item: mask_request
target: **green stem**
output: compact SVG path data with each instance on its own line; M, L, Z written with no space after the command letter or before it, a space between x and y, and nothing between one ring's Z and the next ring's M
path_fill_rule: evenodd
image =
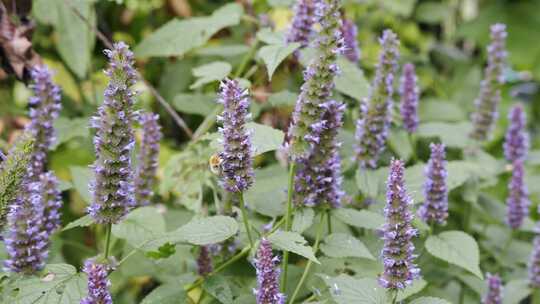
M327 224L328 234L332 234L332 225L331 218L331 214L328 210L328 212L326 212L327 216Z
M291 161L289 170L288 185L288 192L287 203L285 219L285 231L290 231L292 227L293 205L292 200L293 196L293 192L295 171L295 162ZM281 285L282 291L286 292L288 270L288 266L289 252L285 250L283 254L283 266Z
M533 292L531 298L531 304L540 304L540 289L536 288L537 289L533 289Z
M398 295L397 291L393 290L391 291L389 291L391 300L391 304L395 304L397 299L397 293Z
M254 248L254 244L251 232L249 221L246 210L245 205L243 194L241 191L239 194L240 203L240 207L244 224L249 241L250 245L250 248Z
M300 280L297 285L293 293L289 302L289 304L293 304L302 286L308 275L313 262L312 260L309 260L305 268ZM328 211L321 213L320 221L318 226L313 252L314 250L314 256L317 252L319 247L319 243L321 238L324 225L324 221L325 215Z
M106 236L105 251L104 255L105 259L107 259L109 255L110 249L110 244L112 227L112 223L109 223L106 228Z
M414 134L407 132L409 141L411 146L412 150L411 158L414 163L416 163L418 159L417 155L416 154L416 139L414 135Z
M246 55L244 57L240 65L232 77L236 78L240 77L244 71L248 64L253 58L255 55L257 48L259 44L259 40L255 39L250 49Z

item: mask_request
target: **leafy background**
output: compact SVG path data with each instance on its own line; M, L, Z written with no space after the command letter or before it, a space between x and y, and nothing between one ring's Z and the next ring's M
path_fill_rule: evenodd
M254 141L257 149L255 186L245 195L258 227L283 214L287 173L277 150L302 81L301 66L290 63L289 56L298 46L283 44L283 34L291 15L291 0L217 1L191 0L34 0L31 17L37 21L32 46L56 72L55 81L63 87L63 111L56 123L58 139L49 155L51 167L62 180L64 230L55 237L46 276L7 283L6 274L0 273L1 299L15 303L77 303L86 290L86 277L78 272L84 259L100 253L104 232L83 215L90 198L87 185L92 173L87 166L95 160L88 120L102 100L105 85L103 41L96 39L96 28L111 40L124 40L134 48L138 70L195 133L196 140L191 139L152 94L152 88L142 81L135 86L139 93L137 107L160 113L165 137L161 143L159 186L154 206L137 209L113 229L113 252L122 263L111 276L115 303L187 303L187 297L196 301L204 289L207 295L200 303L253 303L254 271L248 261L241 260L188 293L178 286L190 284L195 278L196 245L215 243L231 237L240 229L240 243L247 243L242 228L230 218L213 215L221 193L214 176L208 168L208 158L219 149L214 125L217 82L227 76L239 78L253 95ZM518 303L529 295L525 266L531 250L532 228L539 215L534 211L521 230L514 234L504 225L506 186L509 174L501 149L508 108L517 101L526 103L533 148L528 157L526 178L535 211L538 200L540 153L538 140L540 61L539 0L507 1L451 0L441 1L407 0L344 1L344 13L358 25L362 56L359 66L340 58L342 73L336 80L336 97L349 105L342 134L345 185L351 204L333 213L334 233L326 237L316 258L311 247L317 218L312 210L297 212L292 233L273 233L271 239L276 247L294 252L290 281L297 282L306 258L318 262L301 294L317 293L322 303L386 303L385 293L374 281L381 268L378 258L382 244L375 231L381 224L387 166L371 172L358 171L351 160L354 126L359 99L366 96L379 49L377 38L384 28L392 28L401 37L401 62L415 62L422 92L418 143L414 148L398 125L394 126L383 165L394 155L408 161L406 176L408 189L417 203L422 202L423 165L427 161L429 141L438 140L449 146L450 219L448 225L428 238L425 225L415 223L422 233L416 245L423 278L398 296L410 303L477 303L485 291L484 272L501 272L505 283L505 303ZM478 91L485 59L489 25L495 22L507 23L510 68L505 73L509 82L505 87L495 136L476 157L467 156L469 116ZM24 84L4 75L0 85L1 147L7 147L25 123L29 90ZM0 246L0 259L6 256ZM310 58L307 50L302 58Z

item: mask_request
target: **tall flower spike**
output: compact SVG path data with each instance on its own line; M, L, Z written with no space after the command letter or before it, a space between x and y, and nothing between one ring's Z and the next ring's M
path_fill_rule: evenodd
M424 186L424 196L425 200L423 204L419 209L418 214L421 219L427 223L431 223L444 224L448 216L448 203L447 174L445 155L445 148L444 144L435 144L430 144L431 154L430 159L426 167L425 173L426 179Z
M210 251L208 247L209 246L201 246L197 260L197 270L199 275L204 276L208 275L209 274L213 271L212 260L210 255Z
M13 272L28 274L32 274L43 269L46 260L48 256L48 239L46 231L42 230L43 224L42 218L43 208L41 198L39 192L32 191L32 187L26 187L30 192L26 200L18 199L11 205L8 215L8 229L5 240L6 250L8 254L8 258L4 263L6 270Z
M338 72L338 67L336 63L337 55L344 51L343 41L341 34L340 1L337 0L316 1L316 14L320 20L321 28L317 36L316 45L318 54L310 63L304 72L304 83L301 88L301 92L297 100L295 108L292 116L292 122L288 132L289 146L289 151L294 158L298 157L308 152L310 144L305 137L310 131L311 126L319 120L323 111L321 105L330 99L334 85L334 78Z
M510 111L508 118L510 124L505 135L504 150L505 157L509 162L513 162L517 160L524 160L527 154L529 146L529 136L526 130L526 116L522 105L517 103Z
M310 132L306 137L311 146L307 155L297 158L296 161L299 166L295 177L295 202L298 204L303 204L307 206L316 206L326 203L335 208L340 206L343 193L341 186L342 181L341 172L341 160L339 154L340 143L337 139L338 132L343 123L342 119L345 108L345 104L332 100L320 105L323 110L320 120L310 127Z
M400 95L401 95L400 108L401 116L403 120L403 124L405 129L410 133L414 133L417 129L419 121L418 119L418 115L419 89L417 83L417 77L415 71L415 66L411 63L406 63L403 68L403 74L401 78Z
M254 263L255 265L257 277L257 289L254 290L257 304L284 304L286 299L284 295L279 292L279 281L280 271L278 267L279 258L273 256L271 243L267 239L263 238L260 243Z
M40 175L40 181L35 183L41 198L43 207L43 228L47 235L50 235L58 229L61 225L60 216L60 209L62 206L61 194L59 190L59 184L55 175L51 172L47 172Z
M352 21L348 19L344 18L342 22L341 30L344 41L345 48L344 55L349 61L356 63L360 60L360 50L358 42L357 37L358 30L356 24Z
M61 95L60 88L52 82L52 75L48 68L44 65L34 67L31 71L32 82L31 87L35 95L29 98L30 112L29 114L31 121L27 129L35 138L34 149L31 162L28 168L28 175L31 181L35 181L39 179L39 175L43 173L46 163L47 153L51 145L55 140L55 134L53 126L54 120L58 117L61 107Z
M220 85L219 97L217 102L224 106L223 114L217 118L223 125L219 130L223 137L223 150L219 155L221 162L221 184L224 189L229 192L242 192L248 189L253 183L253 171L252 164L253 150L251 142L251 135L245 127L246 122L251 116L248 111L249 101L248 91L241 88L239 83L236 80L224 79Z
M498 116L498 107L501 97L500 87L505 82L503 73L506 63L507 54L505 45L507 36L506 25L498 23L491 26L491 44L487 47L488 55L488 62L484 72L484 78L481 83L479 95L475 101L475 111L472 116L473 130L470 136L475 139L480 141L487 140Z
M133 67L133 54L125 43L119 42L114 45L112 50L106 50L105 53L109 60L109 66L105 73L109 78L109 83L104 93L104 103L99 107L97 115L92 118L91 126L97 130L94 138L94 142L97 158L93 166L95 178L91 183L90 188L93 194L93 200L88 209L89 214L99 223L117 223L135 205L131 156L134 145L133 123L134 115L132 108L135 93L129 88L136 82L136 72Z
M393 102L392 98L394 91L393 87L394 81L394 76L397 70L397 62L399 55L399 41L396 34L389 30L385 30L379 41L382 47L378 63L374 80L370 90L369 97L365 100L361 101L360 110L360 116L356 125L356 157L359 163L362 168L376 168L378 159L384 150L391 120L391 109Z
M111 267L109 265L100 263L93 259L89 259L85 261L83 270L88 276L88 296L80 301L80 304L111 304L113 303L111 295L109 289L111 285L110 281L107 277Z
M489 273L488 272L486 276L487 278L487 283L488 289L487 294L483 297L482 302L482 304L502 304L502 282L500 277L496 274L493 275Z
M540 288L540 234L537 230L537 234L534 239L533 244L533 250L530 258L528 267L529 273L529 282L531 287L536 288Z
M158 166L159 148L160 150L159 142L162 136L161 128L158 122L159 118L159 115L151 113L144 113L139 116L139 121L142 128L142 138L140 150L138 154L138 162L134 180L136 205L141 206L148 205L153 194L152 190L156 182L156 175Z
M412 203L410 198L406 192L404 177L404 163L399 160L391 160L390 171L387 183L387 204L384 210L386 221L382 230L384 244L382 252L384 271L379 278L379 282L382 287L389 289L402 289L412 284L413 280L419 276L420 270L414 263L414 245L411 239L417 235L417 230L412 227L413 214L409 210Z
M528 196L528 192L524 177L524 165L522 161L518 160L513 163L512 175L511 180L508 186L509 194L507 198L507 224L513 229L518 229L522 224L524 219L528 216L530 203Z
M288 43L295 42L300 43L301 47L305 47L309 45L310 40L314 33L314 24L318 21L314 13L315 7L315 3L322 0L297 0L297 1L294 7L294 13L292 21L287 34L286 39Z

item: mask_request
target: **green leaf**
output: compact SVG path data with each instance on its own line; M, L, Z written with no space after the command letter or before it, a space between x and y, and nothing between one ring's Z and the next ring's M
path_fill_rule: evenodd
M304 232L307 229L312 225L315 214L315 213L312 208L303 208L298 210L294 213L294 217L292 225L292 231L300 233Z
M447 18L451 11L447 3L429 2L423 2L418 5L416 10L415 17L418 21L425 23L434 24L438 24L443 22Z
M320 263L315 256L311 247L306 245L307 243L303 236L295 232L280 231L276 231L268 237L271 243L276 247L282 250L292 252L302 256L320 265Z
M79 303L81 299L85 297L87 293L87 281L84 274L77 274L75 267L67 264L51 264L46 266L42 276L38 277L28 277L16 282L15 286L19 291L12 303L23 304L40 304L63 303Z
M463 108L456 103L431 99L426 99L419 103L419 113L420 121L425 122L439 121L452 122L456 122L464 120L468 117L467 116Z
M297 49L300 47L300 43L282 44L277 44L269 45L262 47L258 52L258 57L261 57L267 68L268 75L268 79L271 80L273 74L282 61L285 59Z
M64 117L60 117L54 121L54 127L57 133L56 140L52 145L51 150L54 150L63 143L67 142L73 138L82 137L89 137L89 131L88 124L89 126L88 118L81 118L69 119Z
M193 75L198 78L195 83L190 86L190 89L194 89L215 81L219 81L223 79L231 72L232 68L230 64L226 62L217 61L210 63L194 68L193 71Z
M427 282L425 280L421 279L417 279L413 281L412 285L408 286L404 289L403 290L399 290L398 293L396 300L399 301L397 302L402 301L415 294L420 292L421 291L427 286Z
M421 124L418 129L418 134L423 137L437 137L447 146L451 147L464 148L471 145L472 141L469 137L469 135L472 129L472 125L468 122L453 123L439 122L429 122Z
M370 198L377 198L381 194L382 194L385 188L385 182L387 171L386 169L370 170L365 169L361 169L356 171L355 179L358 187L362 194Z
M175 109L181 112L189 114L196 114L206 116L213 112L213 111L216 106L216 94L193 94L181 93L174 96L172 104Z
M381 228L384 223L384 217L377 213L371 211L365 210L357 210L349 208L340 208L332 211L332 215L348 225L361 228L372 229L377 229Z
M147 251L145 255L153 259L162 259L167 258L175 254L176 252L176 246L168 242L162 245L163 246L158 247L156 251Z
M408 133L402 129L394 130L390 133L388 140L388 144L394 152L398 155L400 159L406 162L410 159L414 152L409 137ZM366 171L368 170L363 170Z
M112 233L116 238L126 239L129 244L136 248L137 248L146 242L154 239L165 233L165 220L155 207L142 207L134 210L127 215L125 219L118 224L113 225L112 229Z
M292 106L295 104L298 95L299 94L288 91L279 91L281 92L274 93L270 95L268 99L268 103L273 107Z
M230 57L238 56L248 52L250 48L248 45L242 44L234 44L232 45L224 45L208 46L200 49L196 51L196 54L200 56L217 56L225 58Z
M391 302L388 298L386 290L379 285L376 279L368 278L356 279L346 275L341 275L337 277L321 276L321 277L329 288L333 300L340 304L386 304Z
M359 240L350 235L342 233L334 233L326 237L323 244L321 244L321 250L326 256L338 258L353 257L365 258L375 260L375 259L363 243Z
M281 147L284 140L284 135L283 131L276 129L266 125L251 122L246 124L246 129L252 131L253 134L251 139L254 150L254 156L256 156L266 152L276 150ZM213 147L218 151L222 150L222 146L220 142L222 138L221 133L212 141L211 146Z
M73 184L75 188L79 194L86 203L90 203L92 200L92 196L89 190L89 186L90 182L93 178L94 174L92 170L87 167L72 166L69 167L71 175L73 180Z
M504 287L504 291L503 304L518 304L529 295L532 291L529 285L529 281L524 279L520 280L513 280L508 282Z
M226 304L234 304L231 288L230 288L226 278L219 276L213 276L206 279L203 284L203 288L211 295L215 298L221 303Z
M235 219L225 216L213 216L209 217L194 219L187 224L168 234L178 242L187 242L196 245L207 245L221 242L235 235L238 230L238 225Z
M422 297L416 299L409 303L412 304L453 304L445 300L440 298L432 297Z
M255 170L255 179L257 182L253 184L253 186L245 192L244 197L246 204L253 208L257 212L264 215L269 216L274 218L283 214L285 209L285 203L287 196L286 190L287 188L287 178L288 180L286 169L278 165L273 165L258 169Z
M403 0L399 1L387 0L383 0L379 2L385 9L392 13L406 17L410 16L412 13L417 0Z
M171 282L159 286L153 290L142 300L141 304L176 304L183 303L186 299L187 295L183 288L179 288L179 284L175 282Z
M274 44L283 44L286 39L285 38L284 32L275 32L270 28L262 28L262 29L258 31L256 35L257 39L267 44L273 45Z
M94 219L89 215L86 215L76 220L71 222L62 229L62 231L66 231L77 227L86 227L91 225L94 223Z
M480 278L484 278L479 267L480 258L479 257L479 249L475 240L469 235L461 231L447 231L437 235L431 235L426 241L425 245L427 250L431 255L467 270L474 274Z
M170 21L142 41L135 49L136 56L140 58L143 57L160 56L164 57L171 56L181 56L197 47L203 46L215 33L224 28L238 24L243 13L243 7L236 3L229 3L214 12L211 16L203 17L196 17L184 20L175 19Z
M362 70L358 68L355 64L344 58L340 57L337 61L341 71L339 75L336 77L335 82L336 90L340 92L353 98L358 101L365 97L367 97L369 92L369 84Z

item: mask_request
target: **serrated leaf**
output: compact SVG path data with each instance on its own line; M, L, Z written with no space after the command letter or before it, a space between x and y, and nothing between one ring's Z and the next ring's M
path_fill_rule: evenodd
M226 279L222 276L213 276L208 278L207 278L203 284L203 288L211 295L215 298L221 303L226 304L234 304L232 292Z
M445 300L440 298L432 297L420 297L422 298L418 298L410 302L410 304L453 304Z
M86 203L90 203L92 199L91 192L90 194L89 187L90 182L93 178L94 174L91 169L87 167L72 166L69 167L73 182L74 187L82 198Z
M358 187L362 194L370 198L377 198L379 194L383 193L385 186L385 181L387 170L385 169L371 170L361 169L356 171L355 179Z
M368 259L375 260L375 259L364 244L361 241L350 235L342 233L334 233L326 237L323 244L321 244L321 250L326 256L338 258L353 257L364 258Z
M135 49L135 53L137 57L166 56L180 56L196 48L204 45L215 33L224 28L238 24L243 13L243 7L236 3L231 3L225 5L214 12L211 16L203 17L196 17L184 20L175 19L170 21L142 41Z
M306 241L303 236L295 232L280 231L276 231L268 237L269 241L276 247L280 249L285 251L289 251L302 256L318 264L321 264L314 255L312 247L308 246Z
M418 132L419 136L424 137L438 137L446 146L451 147L463 148L471 145L472 141L469 136L472 129L472 126L470 122L449 123L445 122L430 122L426 123L419 124Z
M183 288L179 288L179 284L175 282L171 282L159 286L153 290L142 300L141 304L178 304L185 303L187 295Z
M332 215L347 224L356 227L370 229L379 229L384 223L384 217L377 213L371 211L365 210L357 210L349 208L340 208L332 211Z
M341 57L336 61L340 68L340 73L335 79L335 84L336 90L348 96L352 97L358 101L367 96L369 92L369 84L367 80L364 75L363 71L359 68L353 63L346 59Z
M532 291L529 284L528 280L522 279L524 280L513 280L508 282L504 287L503 304L518 304L529 295Z
M269 216L274 218L283 214L285 209L285 203L287 195L287 174L286 169L278 165L273 165L258 169L255 170L255 178L258 182L254 183L252 187L245 192L244 197L246 203L257 212L264 215Z
M307 229L312 225L315 214L315 213L312 208L302 208L294 213L294 217L292 225L292 231L300 233L304 232Z
M86 227L91 225L94 223L94 219L89 215L86 215L76 220L71 222L62 229L62 231L64 231L72 229L78 227Z
M300 47L300 43L292 43L288 44L278 44L268 45L261 48L258 52L258 57L261 57L267 68L268 75L268 79L271 80L273 74L277 68L281 63L284 60L296 50Z
M480 259L478 246L475 240L469 235L461 231L447 231L437 235L431 235L426 241L425 245L428 252L434 256L469 271L482 279L483 276L479 266Z
M187 224L168 234L178 242L187 242L196 245L207 245L221 242L235 235L238 230L238 225L235 219L225 216L211 216L192 220Z
M340 304L386 304L391 302L388 299L386 290L379 285L376 279L368 278L356 279L346 275L341 275L337 277L332 277L320 275L328 287L333 300Z
M126 239L127 242L134 247L139 247L146 242L154 239L164 234L165 232L165 222L163 217L155 207L141 207L132 211L118 224L113 225L112 229L112 233L116 238Z
M190 85L190 89L194 89L215 81L219 81L225 78L232 70L232 66L227 62L217 61L200 66L193 69L193 74L197 79L194 84Z

